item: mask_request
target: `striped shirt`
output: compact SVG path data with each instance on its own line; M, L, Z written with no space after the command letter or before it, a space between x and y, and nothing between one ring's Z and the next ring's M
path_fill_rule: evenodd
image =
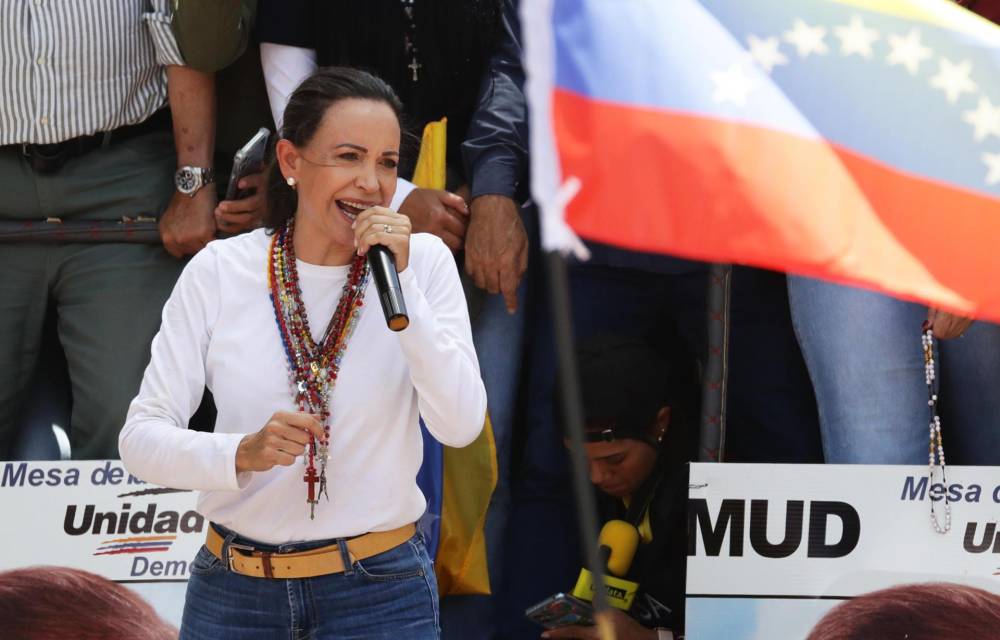
M16 143L53 143L141 122L167 103L166 65L185 64L170 28L171 0L0 0L0 145Z

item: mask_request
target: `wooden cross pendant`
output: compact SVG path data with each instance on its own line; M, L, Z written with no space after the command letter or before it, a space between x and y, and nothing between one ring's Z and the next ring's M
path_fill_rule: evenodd
M310 506L310 518L314 520L314 512L316 503L318 502L316 498L316 484L320 479L313 466L309 466L303 479L307 483L308 487L307 501Z

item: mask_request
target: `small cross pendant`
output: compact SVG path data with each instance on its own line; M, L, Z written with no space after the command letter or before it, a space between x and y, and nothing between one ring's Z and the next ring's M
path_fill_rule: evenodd
M303 480L308 484L307 501L310 506L310 518L314 520L314 509L317 502L316 495L316 484L319 478L314 467L308 467Z
M406 67L412 70L413 74L412 79L414 82L418 82L418 71L422 66L415 57L411 60L411 64Z

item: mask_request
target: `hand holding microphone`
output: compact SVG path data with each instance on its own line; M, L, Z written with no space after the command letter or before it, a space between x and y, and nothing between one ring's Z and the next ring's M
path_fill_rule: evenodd
M409 322L398 276L398 272L405 270L408 265L410 236L412 227L408 217L384 207L376 206L368 209L359 214L353 225L356 246L360 255L367 255L388 327L394 331L405 329Z

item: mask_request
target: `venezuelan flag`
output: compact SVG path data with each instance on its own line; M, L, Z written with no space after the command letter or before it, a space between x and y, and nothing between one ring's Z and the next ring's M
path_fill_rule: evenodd
M745 263L864 286L960 312L1000 320L1000 28L946 0L535 0L522 4L532 116L535 196L544 209L543 236L547 249L582 249L577 236L634 250L667 253L701 260Z

